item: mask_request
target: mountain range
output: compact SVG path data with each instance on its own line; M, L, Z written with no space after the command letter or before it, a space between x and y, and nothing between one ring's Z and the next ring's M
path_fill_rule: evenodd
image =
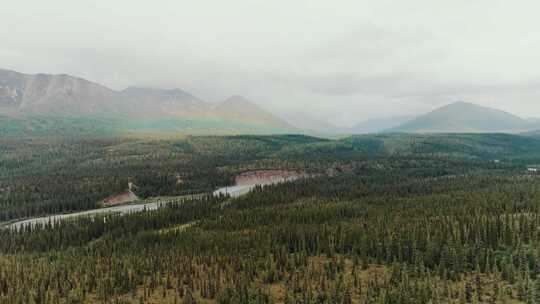
M57 126L52 128L69 129L69 125L63 126L62 123L75 124L74 129L84 129L85 125L100 122L105 132L184 132L192 134L275 133L290 133L297 132L296 128L250 101L240 96L233 96L219 103L206 102L180 89L164 89L144 87L131 87L121 91L116 91L84 79L67 75L56 75L42 74L30 75L7 70L0 70L0 129L14 129L18 125L21 133L32 133L36 130L42 130L44 126L37 123L45 120L54 121ZM5 127L2 122L12 124Z
M87 80L69 75L36 74L32 75L0 69L0 135L78 133L173 133L196 134L269 134L302 133L333 136L351 134L380 133L535 133L540 129L540 119L525 119L503 111L466 102L455 102L419 116L403 116L368 120L348 128L338 127L326 122L311 118L303 113L285 114L282 119L243 97L235 95L219 103L207 102L180 89L165 89L145 87L132 87L117 91Z

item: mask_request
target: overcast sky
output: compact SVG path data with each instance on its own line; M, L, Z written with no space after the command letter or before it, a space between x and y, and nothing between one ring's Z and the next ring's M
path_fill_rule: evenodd
M153 0L34 0L4 1L0 8L0 67L28 73L69 73L118 89L133 85L180 88L209 101L218 101L235 94L243 95L277 113L300 112L341 125L349 125L369 118L422 113L453 101L462 100L506 110L525 117L540 116L540 7L539 1L456 0L451 1L411 0L406 1L316 0Z

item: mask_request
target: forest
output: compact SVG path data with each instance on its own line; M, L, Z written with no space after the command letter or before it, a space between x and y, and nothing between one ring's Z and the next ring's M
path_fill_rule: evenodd
M540 303L540 176L526 169L540 163L540 140L534 137L498 134L414 135L387 134L358 136L330 140L300 135L154 138L115 137L0 138L0 222L5 224L25 218L97 208L97 202L108 196L126 190L129 181L137 185L135 192L143 200L198 194L192 198L164 204L158 209L123 215L115 213L26 226L15 229L0 226L0 303L341 303ZM248 194L235 198L211 195L217 187L234 184L234 177L242 172L267 169L300 170L310 173L310 177L290 182L257 187Z

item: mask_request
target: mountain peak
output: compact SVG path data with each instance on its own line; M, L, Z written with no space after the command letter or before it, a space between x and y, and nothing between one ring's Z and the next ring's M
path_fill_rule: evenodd
M463 101L459 100L461 101L456 101L447 105L447 107L460 106L479 106L473 103Z
M479 105L472 103L462 101L458 101L441 107L404 124L395 128L387 130L393 132L425 133L461 133L520 132L530 128L530 123L519 117L504 111Z
M12 112L28 113L46 115L51 115L62 116L101 112L110 112L112 103L115 99L115 92L101 85L76 77L64 74L58 75L46 74L42 73L31 75L8 70L0 70L0 106Z
M453 108L476 108L489 109L496 110L491 108L490 108L479 105L474 103L463 101L456 101L440 108L438 109Z

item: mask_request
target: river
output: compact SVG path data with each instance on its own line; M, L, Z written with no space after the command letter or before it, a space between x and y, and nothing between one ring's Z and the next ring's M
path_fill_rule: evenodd
M67 214L58 214L28 219L7 224L3 227L17 229L27 225L34 225L39 224L54 223L66 219L81 216L89 216L101 214L112 213L126 214L134 212L139 212L145 210L156 210L159 206L164 204L164 202L151 202L149 203L133 204L116 206L112 207L89 210L78 212L71 213Z
M221 194L224 195L229 195L234 198L248 193L252 190L257 186L263 186L292 181L298 179L297 177L291 177L287 178L275 179L265 181L261 181L254 183L238 185L223 187L216 190L213 193L214 197Z
M2 225L0 222L0 228L4 228L17 229L29 225L43 224L50 223L54 224L56 222L70 218L81 216L91 216L101 214L112 213L127 214L135 212L139 212L145 210L155 210L165 203L172 202L180 202L187 197L179 197L171 201L171 200L156 198L155 201L144 203L137 203L90 210L65 214L58 214L33 218L9 223ZM214 191L212 195L229 195L234 198L248 193L258 185L262 186L279 183L291 181L298 179L300 177L292 176L278 178L274 177L262 180L260 179L251 183L225 187L220 188Z

